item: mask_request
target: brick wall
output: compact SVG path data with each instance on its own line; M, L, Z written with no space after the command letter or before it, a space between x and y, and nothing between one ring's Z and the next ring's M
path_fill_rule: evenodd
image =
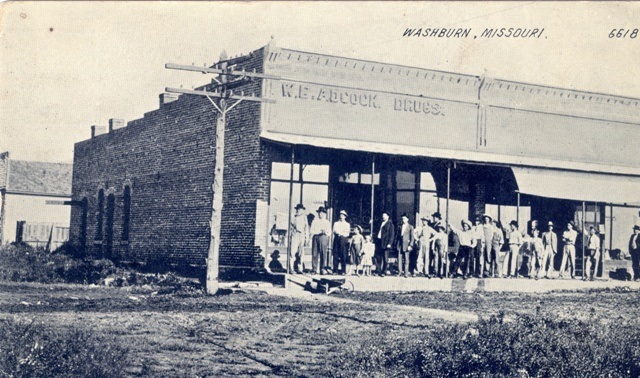
M103 225L106 229L106 207L109 194L115 195L113 231L113 251L114 257L130 261L146 261L157 258L166 258L174 262L199 263L208 242L208 221L210 204L211 180L214 159L213 154L215 116L207 99L188 96L154 111L145 114L144 118L130 122L127 127L75 144L72 189L74 201L87 199L86 244L93 253L100 254L102 240L96 240L98 216L98 190L104 189L104 202ZM123 212L123 194L126 184L131 187L131 207L129 241L122 240ZM82 233L82 207L73 207L71 218L71 240L79 243Z
M233 271L237 268L264 268L264 259L255 240L256 222L256 200L268 201L270 166L267 149L260 139L260 104L255 102L244 102L228 113L227 120L228 127L225 136L225 165L223 189L223 202L220 257L220 271ZM257 50L252 59L239 65L238 69L262 72L263 64L263 50ZM261 82L256 80L242 88L247 94L261 95Z
M73 185L73 200L87 200L86 237L88 249L96 255L104 253L103 241L93 239L97 233L98 191L104 189L105 220L108 194L115 194L113 256L124 260L141 262L164 261L173 264L187 264L204 266L209 244L214 158L215 126L216 115L209 101L204 97L182 95L179 99L165 105L160 109L145 114L144 118L130 122L127 126L76 144L74 158ZM254 269L264 267L264 261L259 247L255 246L256 200L268 201L270 167L269 146L262 143L259 137L260 125L260 103L243 102L228 113L225 137L225 164L220 259L221 270ZM129 241L121 241L123 217L123 193L125 185L131 186L131 205ZM81 207L73 207L70 240L81 242L83 214ZM257 50L249 60L240 64L239 68L262 71L263 50ZM255 80L235 90L260 95L261 81Z

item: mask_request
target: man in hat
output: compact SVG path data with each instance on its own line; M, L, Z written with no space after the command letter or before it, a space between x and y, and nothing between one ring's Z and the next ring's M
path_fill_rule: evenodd
M434 212L432 215L432 220L429 225L431 228L435 230L442 222L442 215L438 212Z
M484 265L484 258L483 254L485 247L485 238L484 233L483 226L481 222L481 217L476 216L474 225L472 229L476 240L476 244L472 252L471 260L472 270L473 274L477 277L481 277Z
M389 267L388 265L389 253L392 249L395 241L395 228L387 212L383 212L382 217L383 222L380 227L377 235L380 245L380 249L376 250L376 272L383 277L387 274L389 274Z
M310 228L310 233L312 237L312 269L317 274L327 274L330 267L328 252L328 246L329 236L331 232L331 225L326 217L327 213L325 208L321 206L317 211L318 216L312 222Z
M446 274L446 269L448 269L448 260L447 256L448 250L448 236L446 232L446 228L442 225L438 225L436 230L436 234L431 238L431 249L433 250L434 260L434 267L435 273L439 278L443 278Z
M567 230L563 231L562 240L564 243L562 261L561 265L560 270L559 278L563 278L563 275L566 269L567 259L570 265L570 276L573 280L575 272L575 253L576 255L575 245L577 238L578 234L575 229L575 223L571 220L567 225Z
M466 279L469 274L469 264L470 256L477 243L474 232L472 229L472 223L467 220L461 220L462 230L456 228L450 225L451 230L458 236L460 244L453 272L454 274L460 268L462 271L462 278Z
M430 239L437 233L433 228L429 226L429 220L427 216L421 216L421 226L416 228L415 232L416 234L415 238L418 240L418 248L419 248L416 265L416 270L415 274L423 274L430 279L429 265L430 267ZM440 227L441 225L436 226Z
M304 246L309 244L309 230L307 217L304 213L305 208L301 203L295 206L295 215L292 220L290 230L291 228L291 254L289 260L289 264L290 272L302 273L304 271L303 254L303 250Z
M633 233L630 238L629 243L629 253L632 259L633 279L636 281L640 281L640 226L634 225L633 229Z
M334 237L333 250L333 272L336 273L339 271L346 275L346 256L349 252L349 240L348 240L351 230L351 226L346 220L348 213L344 210L340 210L339 215L339 220L333 224L333 230Z
M519 254L520 248L523 243L523 236L519 229L519 223L515 220L510 221L510 230L507 236L509 247L509 249L503 261L503 277L517 277L517 271L519 263Z
M585 273L583 279L584 280L590 279L592 281L594 280L598 269L598 264L600 260L600 249L601 241L599 237L596 232L596 230L592 225L589 229L589 238L587 244L587 251L585 269Z
M548 231L543 233L542 239L543 243L543 251L541 265L541 270L545 278L549 279L554 270L554 258L557 252L557 236L553 230L554 229L554 225L552 221L548 221ZM548 262L548 268L546 267Z
M409 216L405 212L401 217L402 223L399 227L397 236L398 262L398 276L404 274L404 278L409 276L410 255L414 244L414 228L409 222Z
M500 272L500 268L498 263L501 249L504 244L504 236L502 223L494 219L494 232L491 239L491 249L489 266L489 275L495 278L499 276Z
M483 246L480 260L482 261L479 274L481 274L484 278L489 277L489 273L491 269L492 259L492 241L494 236L495 230L493 223L493 218L487 214L483 214L482 218L483 222L482 224L483 238L484 244Z

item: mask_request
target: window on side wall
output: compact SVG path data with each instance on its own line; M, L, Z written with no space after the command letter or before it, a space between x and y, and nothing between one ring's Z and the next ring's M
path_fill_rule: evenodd
M103 240L103 226L104 204L104 190L100 189L98 193L98 202L96 218L96 231L95 240Z
M129 239L130 218L131 196L131 191L129 186L125 186L123 196L123 222L121 239L124 241L128 241Z

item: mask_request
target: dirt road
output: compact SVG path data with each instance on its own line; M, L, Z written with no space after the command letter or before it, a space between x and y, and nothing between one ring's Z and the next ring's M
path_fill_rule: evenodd
M466 322L475 320L477 316L502 308L508 311L533 311L542 305L548 311L566 312L579 305L587 311L601 311L614 316L638 310L637 292L561 293L543 297L524 294L487 295L451 293L387 293L350 295L334 298L311 296L272 295L255 290L225 291L227 295L207 296L200 294L157 294L154 288L115 288L75 285L52 285L0 283L0 316L42 322L51 327L86 327L115 335L131 350L132 362L129 372L131 376L200 377L250 376L255 377L325 377L344 355L343 351L371 334L389 334L410 338L426 337L432 328L449 321ZM597 298L604 298L603 305L590 310Z

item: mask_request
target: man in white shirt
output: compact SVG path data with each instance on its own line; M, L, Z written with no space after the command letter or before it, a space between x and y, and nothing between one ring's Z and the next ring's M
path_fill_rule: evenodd
M475 219L475 223L473 229L474 237L476 240L476 244L472 252L471 265L472 263L472 273L478 278L480 278L484 269L484 247L485 243L484 234L484 229L481 223L481 219L478 215Z
M469 261L473 250L477 243L471 222L467 220L461 221L462 226L462 230L456 228L450 225L451 230L459 237L460 245L453 272L457 272L459 267L462 271L462 278L465 279L470 275L469 266Z
M331 227L330 223L326 218L326 209L322 206L317 209L318 216L312 221L310 228L310 232L312 239L312 269L317 274L327 274L330 267L328 252L328 246L329 236L331 232Z
M575 272L575 253L576 255L575 245L577 238L578 234L575 230L575 224L572 220L567 225L567 230L563 231L562 240L565 244L564 243L562 262L561 264L559 278L563 278L563 275L566 269L567 260L570 265L570 276L573 280Z
M543 243L542 268L542 272L545 278L550 278L554 270L554 257L557 252L557 236L553 230L554 226L552 221L548 221L548 231L544 233L542 237Z
M339 221L335 222L333 228L334 237L333 250L333 272L336 273L339 271L346 275L346 256L349 252L349 240L348 240L351 230L350 224L346 221L347 213L344 209L339 212Z
M492 253L492 242L495 231L495 227L493 224L493 218L487 214L483 214L482 218L483 222L481 226L483 234L483 238L484 244L482 248L481 257L482 262L479 274L486 278L489 277L493 254ZM496 254L497 257L497 251Z
M585 269L586 273L583 280L587 281L587 275L589 275L589 278L592 282L595 278L596 273L597 275L598 264L600 260L600 247L601 241L599 237L596 233L595 229L592 225L589 230L589 237L587 245L587 249L588 255L584 257L586 257L586 265Z
M517 277L517 271L519 267L519 258L520 248L524 242L522 234L519 229L519 223L515 220L510 221L510 230L507 236L509 247L509 249L503 261L503 276L508 278Z
M423 216L421 219L421 226L415 229L416 234L414 238L418 240L418 254L415 274L423 274L430 279L429 265L430 267L430 240L437 232L429 226L427 216Z
M303 255L303 249L305 245L308 245L309 236L308 221L306 216L304 213L305 208L301 203L295 206L295 215L292 220L290 228L291 230L291 254L289 260L290 273L302 273L304 270Z

